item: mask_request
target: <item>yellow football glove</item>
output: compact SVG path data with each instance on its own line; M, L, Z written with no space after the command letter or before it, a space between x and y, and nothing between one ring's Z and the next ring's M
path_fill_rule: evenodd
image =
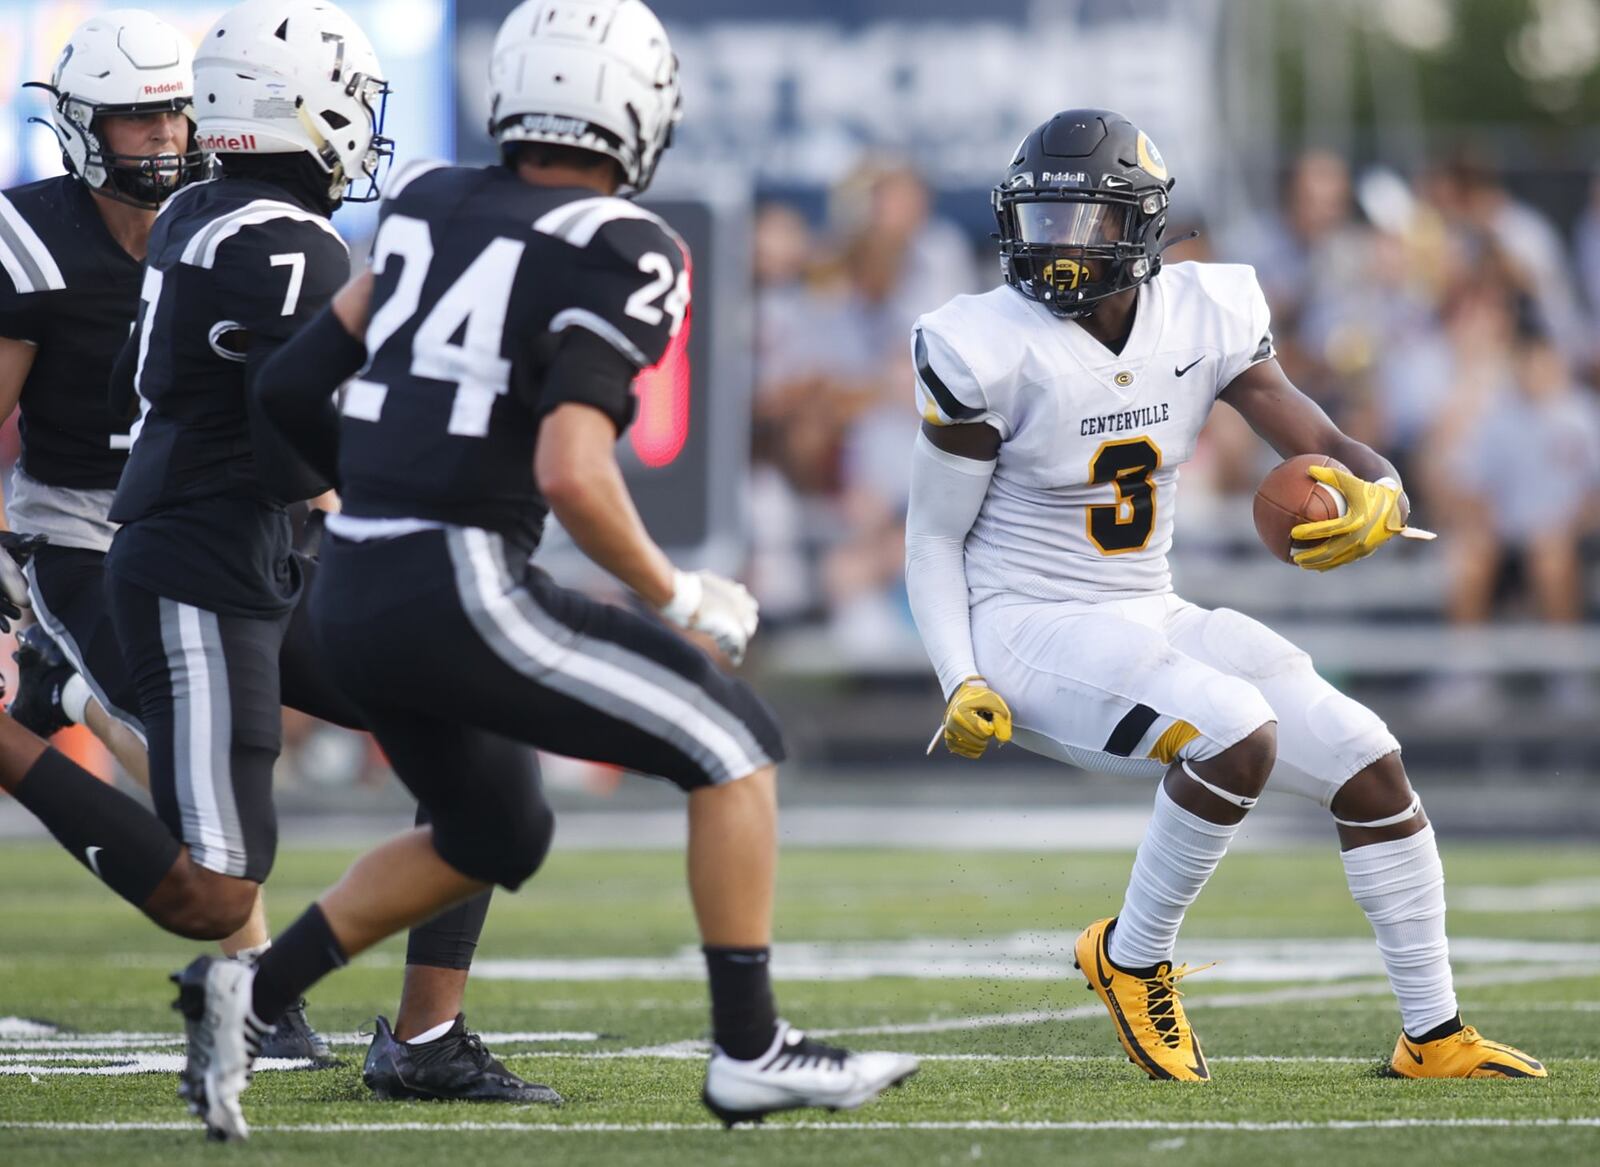
M983 677L974 675L964 679L950 698L940 728L929 743L927 753L931 752L941 738L952 753L975 760L983 754L992 738L1004 743L1012 738L1012 715L1005 701L988 686Z
M1309 570L1327 571L1367 557L1394 535L1431 541L1433 533L1407 526L1401 514L1399 488L1386 482L1367 482L1344 470L1329 466L1315 466L1307 471L1313 479L1340 492L1346 501L1346 513L1338 518L1296 525L1290 532L1295 542L1315 542L1313 546L1294 552L1294 564Z

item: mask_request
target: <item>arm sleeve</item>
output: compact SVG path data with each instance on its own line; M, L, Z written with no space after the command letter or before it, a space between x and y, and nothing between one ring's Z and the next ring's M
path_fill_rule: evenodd
M1222 366L1219 371L1218 392L1224 389L1238 376L1251 366L1277 356L1272 336L1270 309L1252 267L1240 266L1240 287L1224 306L1234 314L1228 325L1230 338L1221 360Z
M330 307L322 310L302 331L258 360L253 353L246 370L253 400L270 426L314 472L329 483L337 483L339 420L333 397L341 385L360 370L366 359L365 345L347 332Z
M913 451L910 497L906 526L906 581L912 615L946 697L965 679L978 672L972 644L964 543L986 496L997 462L967 459L939 449L920 431Z
M539 421L563 403L580 403L597 409L612 421L620 435L633 420L637 401L631 389L637 370L632 361L607 341L586 328L576 328L562 333L554 355L545 363L539 363L530 355L513 360L513 389Z

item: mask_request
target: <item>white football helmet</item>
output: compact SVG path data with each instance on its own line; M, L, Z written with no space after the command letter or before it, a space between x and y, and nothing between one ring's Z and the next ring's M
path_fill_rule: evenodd
M180 111L193 118L192 48L180 33L147 11L120 8L90 18L73 32L60 56L50 82L32 82L25 86L45 90L54 98L51 119L50 124L61 143L65 168L89 187L119 201L152 209L205 168L205 156L193 146L193 132L190 136L190 151L152 156L114 154L105 149L97 119L110 116Z
M309 153L330 177L329 194L334 201L368 202L376 198L380 165L392 154L393 142L381 134L388 89L370 40L347 14L327 0L245 0L224 14L202 39L195 58L196 106L200 148L219 153L274 154ZM368 186L358 195L351 193L353 184L365 178Z
M648 185L682 115L677 63L661 21L642 0L524 0L503 22L496 37L490 65L491 110L489 131L503 147L515 142L536 142L579 148L612 157L623 169L626 191L642 192Z

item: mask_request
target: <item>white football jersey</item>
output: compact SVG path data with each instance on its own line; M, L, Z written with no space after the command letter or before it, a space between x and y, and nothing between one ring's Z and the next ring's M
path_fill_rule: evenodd
M1190 458L1216 396L1244 369L1273 355L1269 311L1251 266L1187 262L1168 265L1140 288L1135 322L1121 354L1111 352L1075 322L1062 319L1005 285L980 295L962 295L916 321L912 339L919 411L934 425L988 422L1002 435L997 465L981 510L965 543L966 567L971 603L1002 593L1048 600L1116 600L1171 591L1167 554L1172 538L1178 467Z

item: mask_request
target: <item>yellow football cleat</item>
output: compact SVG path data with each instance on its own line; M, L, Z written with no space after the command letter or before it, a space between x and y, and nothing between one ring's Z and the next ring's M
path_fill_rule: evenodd
M1472 1026L1465 1026L1459 1031L1446 1037L1423 1043L1414 1042L1403 1033L1398 1040L1391 1061L1391 1068L1399 1076L1410 1078L1497 1078L1507 1079L1544 1078L1548 1076L1545 1067L1538 1061L1513 1047L1482 1038Z
M1110 961L1107 940L1114 917L1093 922L1078 935L1075 945L1075 963L1110 1012L1121 1044L1132 1062L1156 1080L1209 1081L1209 1071L1199 1043L1186 1018L1175 982L1199 970L1163 962L1147 977L1122 970Z

